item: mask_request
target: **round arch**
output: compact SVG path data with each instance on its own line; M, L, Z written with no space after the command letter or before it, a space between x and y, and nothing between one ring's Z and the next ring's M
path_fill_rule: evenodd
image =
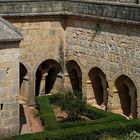
M36 72L36 88L35 93L36 91L36 96L39 95L44 95L50 93L54 88L54 86L58 77L58 74L62 72L62 70L60 65L56 60L50 59L46 59L48 60L43 61L39 66ZM61 85L60 81L61 82L60 80L58 84L57 82L57 84ZM59 76L59 78L63 78L61 77Z
M33 73L35 77L36 75L36 73L40 65L47 60L53 60L58 63L60 66L61 67L62 67L61 64L60 65L57 59L53 58L49 58L45 56L45 57L42 58L38 60L34 66L34 68ZM61 70L62 72L62 69Z
M123 75L127 76L132 80L135 85L137 90L139 89L139 85L136 83L138 83L137 78L133 73L131 70L131 72L120 70L117 71L119 72L114 73L111 80L114 84L116 80L119 76Z
M102 70L100 68L96 67L95 67L91 69L88 74L89 78L91 82L92 88L94 93L94 97L96 101L97 105L105 105L106 108L107 106L108 98L108 94L107 90L108 86L108 81L107 83L106 77Z
M137 116L137 91L136 87L134 83L128 76L124 75L120 75L115 81L115 85L118 92L118 94L120 102L119 104L122 111L125 116L130 117L136 118Z

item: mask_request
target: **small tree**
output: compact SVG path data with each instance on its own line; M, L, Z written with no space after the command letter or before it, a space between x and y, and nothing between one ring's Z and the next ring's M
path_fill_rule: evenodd
M79 119L80 117L80 116L85 109L86 104L86 100L81 98L81 96L75 96L75 94L71 92L69 92L65 94L60 105L61 106L61 110L67 111L66 112L68 115L68 119L71 121L75 121Z

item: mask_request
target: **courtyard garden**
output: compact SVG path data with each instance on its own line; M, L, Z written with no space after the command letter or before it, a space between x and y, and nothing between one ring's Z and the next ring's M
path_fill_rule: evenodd
M44 132L42 132L31 134L20 135L5 139L6 140L119 140L117 139L126 140L140 140L140 120L138 119L128 120L124 117L120 115L105 111L96 108L88 105L86 104L86 100L81 98L80 94L76 95L76 96L70 92L66 94L56 94L45 96L39 96L36 98L37 108L36 116L39 116L41 120L44 127Z

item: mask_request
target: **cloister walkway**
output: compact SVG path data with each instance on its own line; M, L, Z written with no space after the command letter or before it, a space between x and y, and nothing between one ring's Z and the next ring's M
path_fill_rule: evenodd
M41 123L41 121L38 116L37 118L34 113L33 113L35 109L35 108L31 106L27 106L25 102L20 100L20 134L25 134L32 133L41 132L43 131L43 127Z

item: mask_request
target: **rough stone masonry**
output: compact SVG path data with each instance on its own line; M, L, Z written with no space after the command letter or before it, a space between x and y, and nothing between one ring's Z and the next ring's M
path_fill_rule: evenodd
M0 137L3 136L15 135L18 134L19 130L19 104L18 100L19 88L19 44L22 38L22 36L18 30L16 28L6 21L4 19L0 18Z
M44 95L60 91L69 91L69 90L81 92L83 96L87 98L88 103L102 109L119 113L129 118L133 118L140 117L140 5L138 0L104 1L82 0L70 0L66 1L56 0L48 1L28 0L6 1L0 0L0 16L6 20L0 19L0 136L7 136L19 134L20 123L19 112L19 97L29 105L35 105L35 96Z

